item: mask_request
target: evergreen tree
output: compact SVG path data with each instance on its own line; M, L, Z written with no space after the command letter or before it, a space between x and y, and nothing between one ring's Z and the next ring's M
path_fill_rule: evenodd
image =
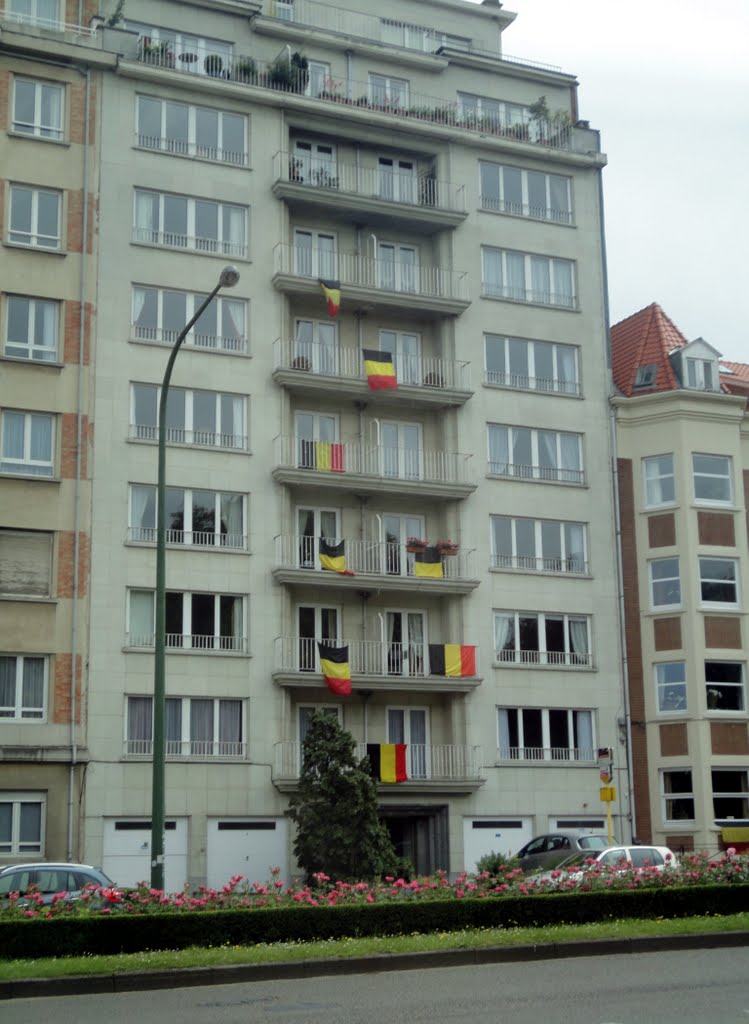
M309 730L303 744L303 763L298 792L290 799L290 816L298 828L293 852L309 877L322 871L333 880L353 881L374 879L397 871L399 863L386 826L379 820L376 783L370 775L368 758L356 759L354 738L340 726L336 716L316 712L311 718Z

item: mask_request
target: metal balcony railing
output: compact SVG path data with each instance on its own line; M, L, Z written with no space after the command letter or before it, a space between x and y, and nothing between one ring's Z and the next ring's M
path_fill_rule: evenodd
M539 666L563 666L579 668L592 668L593 664L592 654L588 652L523 650L503 649L495 653L496 660L503 663L526 664L531 664Z
M186 249L198 252L243 259L247 258L247 246L245 242L235 242L207 237L193 236L176 232L168 232L145 227L133 226L133 241L167 248Z
M430 674L428 652L428 646L422 642L410 642L354 641L344 639L323 641L334 646L348 646L349 664L352 676L358 675L411 678L427 678ZM320 673L318 645L320 638L292 636L276 638L276 671L287 672ZM478 673L478 651L476 651L476 672Z
M209 651L215 653L247 653L247 639L239 636L225 636L217 635L166 633L165 641L167 649L176 649L196 651ZM155 645L155 633L127 633L125 643L125 647L152 649Z
M167 137L136 132L134 136L136 146L191 158L229 164L236 166L247 166L249 162L249 154L245 151L233 151L214 146L209 146L185 139Z
M406 770L409 781L429 781L458 782L468 780L477 780L481 777L482 753L480 746L452 745L406 744ZM282 741L274 745L274 757L273 780L299 778L302 765L302 744L294 741ZM366 743L357 743L356 754L361 759L367 754Z
M37 16L30 13L13 12L9 8L10 0L6 0L6 8L0 11L0 21L6 21L14 25L25 26L52 32L90 38L94 36L96 32L95 28Z
M499 476L556 482L563 482L581 484L585 484L585 475L583 469L525 465L514 463L495 461L489 460L489 473Z
M542 762L553 762L568 761L597 763L597 749L593 748L558 747L532 747L528 746L516 747L498 747L498 760L520 760Z
M182 444L232 449L247 450L247 435L228 434L174 427L167 427L166 436L166 442L172 444ZM158 426L147 424L130 424L130 437L139 440L158 441Z
M469 468L471 456L466 454L353 442L330 442L280 435L275 439L276 449L275 460L278 467L303 470L328 477L332 474L362 475L389 481L399 480L416 483L472 485L473 478Z
M166 544L196 547L215 547L223 549L240 550L247 550L247 535L200 531L187 531L171 529L166 529ZM136 527L130 526L128 530L128 540L136 543L155 544L157 531L155 527Z
M236 353L246 353L248 349L247 339L243 337L230 337L207 334L202 332L196 333L193 329L185 338L184 346L202 349L211 349ZM145 327L137 323L132 323L132 336L138 340L173 345L180 331L158 327Z
M207 758L245 758L247 746L243 741L223 741L195 740L183 741L166 739L166 756L186 758L192 757ZM129 739L125 741L124 752L126 756L152 757L152 739Z
M405 544L345 539L344 547L346 568L356 574L365 574L412 579L415 575L415 554L407 552ZM318 538L311 536L298 536L280 535L275 537L275 565L282 568L322 571L318 555ZM476 578L476 549L465 551L459 549L458 554L444 556L440 562L444 579L464 580Z
M572 395L580 395L580 382L576 380L562 380L546 377L538 377L514 373L507 373L503 371L486 370L486 383L513 389L538 391Z
M274 345L275 367L279 369L292 369L335 378L350 378L366 380L362 350L296 339L292 340L276 339ZM394 354L393 361L398 384L437 389L471 390L470 363L448 360L430 356L412 355L401 356Z
M574 309L578 308L576 295L565 292L560 293L546 290L494 283L484 281L482 287L482 294L488 297L507 299L522 302Z
M563 558L559 557L527 556L504 554L493 554L491 563L494 568L522 570L528 572L544 572L579 575L588 575L588 562L580 558L572 557Z

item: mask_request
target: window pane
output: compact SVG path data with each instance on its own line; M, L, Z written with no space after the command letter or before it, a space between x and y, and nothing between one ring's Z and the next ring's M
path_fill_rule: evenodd
M162 106L161 101L147 97L140 96L138 100L138 119L139 141L141 145L157 147L160 143L162 133L161 122L161 114Z

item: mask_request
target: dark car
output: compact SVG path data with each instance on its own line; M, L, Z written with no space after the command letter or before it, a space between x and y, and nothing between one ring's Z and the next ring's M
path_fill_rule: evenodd
M54 895L65 892L67 899L78 899L84 886L111 888L114 884L111 879L99 869L93 866L74 863L50 863L41 862L11 865L0 869L0 900L6 899L10 893L20 892L22 896L31 889L40 894L45 904L50 903Z
M599 851L608 848L611 844L607 834L580 829L559 830L536 837L524 846L516 855L520 866L524 872L553 867L574 854Z

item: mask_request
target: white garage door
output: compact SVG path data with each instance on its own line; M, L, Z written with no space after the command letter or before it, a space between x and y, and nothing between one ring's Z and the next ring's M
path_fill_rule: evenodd
M134 886L143 881L149 882L151 867L151 820L118 818L104 820L103 852L103 870L120 886ZM188 878L187 863L187 845L188 837L187 818L168 818L165 824L165 891L174 892L181 890Z
M475 872L478 860L487 853L498 852L510 857L515 855L521 847L533 837L532 818L524 818L508 819L468 818L464 820L464 865L466 871Z
M271 868L279 867L281 880L289 881L288 844L288 823L285 818L239 819L208 819L207 854L207 883L210 888L221 889L234 875L241 875L249 882L265 883L271 879Z

